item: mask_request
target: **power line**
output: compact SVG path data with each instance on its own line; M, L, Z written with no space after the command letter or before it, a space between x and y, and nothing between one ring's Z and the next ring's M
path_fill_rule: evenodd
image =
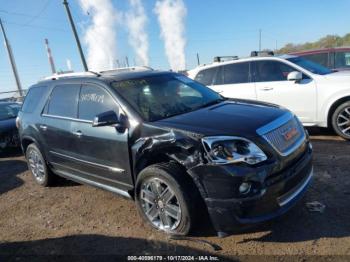
M53 31L51 30L57 31L66 32L68 31L62 28L49 27L45 26L31 25L18 23L6 20L3 20L3 23L6 24L18 26L23 27L36 28L40 29L47 30Z
M35 21L38 18L44 13L48 6L50 2L50 0L47 0L42 9L27 22L26 25L28 25Z

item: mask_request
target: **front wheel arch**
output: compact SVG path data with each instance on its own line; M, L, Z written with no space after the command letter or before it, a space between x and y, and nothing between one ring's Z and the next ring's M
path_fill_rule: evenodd
M350 96L345 96L347 97L343 97L335 101L331 106L328 111L327 120L327 127L329 128L333 128L332 123L332 118L335 111L340 105L349 101L350 101Z

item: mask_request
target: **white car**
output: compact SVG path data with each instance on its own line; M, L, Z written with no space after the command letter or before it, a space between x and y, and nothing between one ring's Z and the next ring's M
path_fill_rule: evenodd
M288 55L282 56L259 56L232 60L224 62L215 62L211 64L198 67L188 72L189 77L196 80L229 98L238 98L263 101L280 105L294 112L305 126L333 127L337 134L350 141L350 72L334 72L320 65L300 57Z

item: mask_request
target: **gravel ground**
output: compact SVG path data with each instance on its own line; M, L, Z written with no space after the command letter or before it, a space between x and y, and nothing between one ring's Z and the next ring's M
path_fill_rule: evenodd
M25 158L18 153L12 153L0 156L0 261L6 260L23 261L30 259L61 260L73 255L76 260L109 260L117 261L126 259L128 255L185 255L214 256L221 261L230 259L263 261L272 258L289 261L309 259L317 261L321 258L325 260L350 260L350 173L349 169L350 157L350 143L343 140L333 134L316 130L311 130L314 153L314 165L315 177L311 187L302 201L283 217L245 232L224 238L218 238L211 230L204 228L191 237L191 240L173 240L143 224L132 201L127 200L105 191L63 180L56 187L42 188L36 185L27 169ZM306 207L306 202L318 201L326 206L323 212L310 212ZM220 251L214 251L212 247L197 240L204 240L222 247Z

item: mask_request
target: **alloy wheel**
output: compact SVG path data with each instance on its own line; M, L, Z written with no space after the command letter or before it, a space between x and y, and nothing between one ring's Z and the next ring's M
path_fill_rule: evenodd
M43 182L45 178L45 172L44 165L43 161L39 155L35 150L31 150L28 157L28 160L31 171L34 176L39 182Z
M167 231L171 231L177 228L181 221L181 208L179 203L178 198L174 192L168 184L164 181L158 178L152 178L147 180L142 184L141 189L140 196L141 204L143 211L151 223L157 228L161 230Z
M349 136L350 136L350 107L346 107L338 114L337 121L337 125L339 129L344 135Z

